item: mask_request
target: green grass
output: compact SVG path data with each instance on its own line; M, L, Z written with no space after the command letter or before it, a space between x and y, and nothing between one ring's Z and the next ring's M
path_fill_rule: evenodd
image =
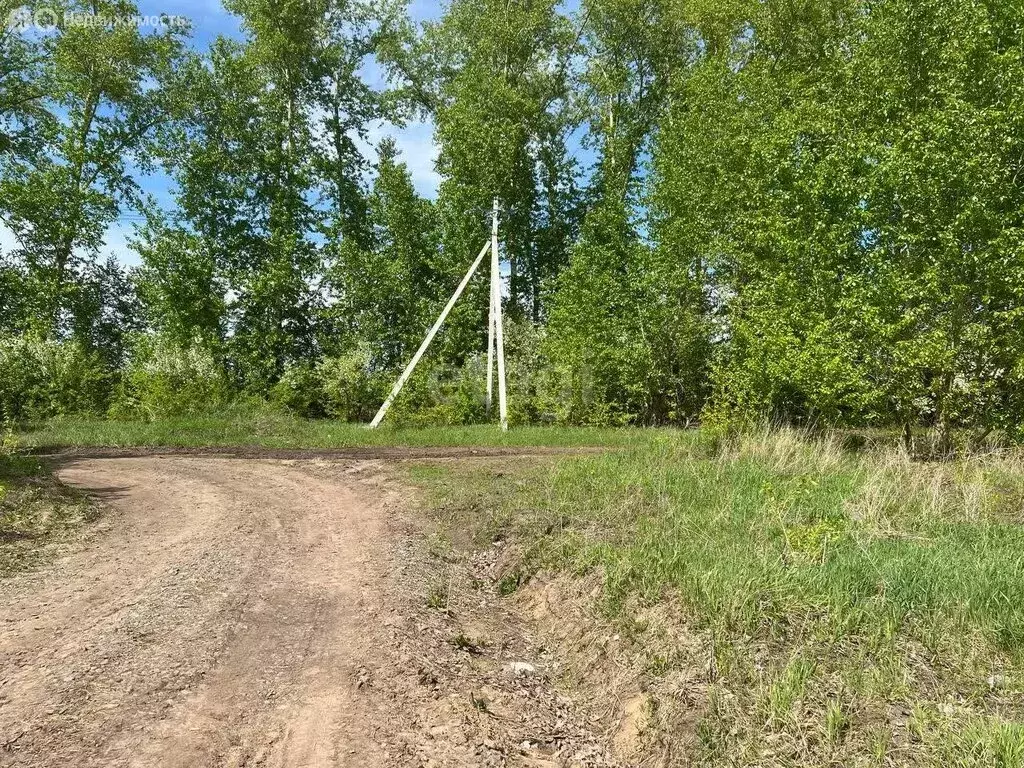
M0 579L46 562L83 524L96 520L99 509L54 481L45 467L33 458L19 455L13 451L13 441L6 439L0 447Z
M656 688L680 669L712 667L715 671L704 699L704 715L688 733L676 733L706 765L1024 765L1024 511L1021 507L1024 465L1019 456L993 456L946 464L918 464L890 451L851 456L830 440L811 442L789 432L751 436L721 450L712 450L692 434L656 433L617 452L552 459L510 472L448 465L411 473L449 529L464 546L489 544L497 535L518 541L525 552L517 569L498 586L509 592L539 569L575 574L600 572L604 588L603 607L634 641ZM697 643L680 645L665 625L673 605ZM676 697L665 695L665 710Z
M31 448L59 448L81 446L135 447L140 446L180 447L218 446L311 449L335 449L383 446L435 447L542 447L623 446L644 438L642 430L574 429L555 427L525 427L503 432L495 425L460 427L396 428L385 426L372 431L361 425L329 420L306 420L268 409L235 408L212 414L171 418L150 422L128 422L78 417L57 419L23 428L18 437L23 446Z

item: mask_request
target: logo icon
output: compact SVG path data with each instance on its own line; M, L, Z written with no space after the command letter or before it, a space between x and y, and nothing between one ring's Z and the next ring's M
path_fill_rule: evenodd
M60 19L58 12L52 8L42 7L35 12L34 17L34 23L36 28L40 30L52 30L58 26Z

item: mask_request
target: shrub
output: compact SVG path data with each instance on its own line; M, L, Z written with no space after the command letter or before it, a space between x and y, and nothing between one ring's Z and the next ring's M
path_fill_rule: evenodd
M398 377L398 369L374 369L369 345L362 345L348 353L324 359L316 365L301 363L291 365L271 391L271 400L277 405L304 417L331 417L353 422L367 422L373 417ZM486 354L475 354L458 365L425 356L389 412L387 422L392 425L412 426L473 424L486 421ZM510 423L517 425L554 421L563 410L558 400L564 389L556 376L549 372L540 349L542 331L527 321L509 321L506 332L506 363ZM498 418L498 387L495 379L491 422Z
M128 417L141 415L153 419L167 416L200 413L222 406L229 400L230 390L224 370L207 347L198 343L183 347L163 335L139 336L135 341L133 354L125 373L120 394L111 411L111 415Z
M307 363L291 364L285 370L279 382L271 388L270 399L273 403L304 417L321 417L327 415L326 398L323 383L319 370L313 365Z
M551 361L545 353L545 333L543 327L526 319L510 319L505 328L505 349L507 365L509 422L515 426L552 422L564 420L566 391L564 379L552 368Z
M345 354L324 359L316 368L322 387L326 415L353 422L370 420L389 390L389 374L372 371L370 367L370 353L367 345L361 345L357 349Z
M321 360L318 364L296 363L289 366L278 383L271 389L271 401L303 417L332 417L354 422L367 421L372 417L390 388L392 374L388 372L375 372L370 368L370 351L364 344L350 352Z
M109 376L98 356L75 341L44 340L25 336L1 336L0 341L0 419L14 421L29 418L47 418L52 416L100 412L105 407L109 386Z
M388 418L392 424L406 426L420 426L435 425L448 426L480 423L486 420L486 368L484 355L470 356L461 366L454 366L441 362L424 360L404 389L391 411ZM496 418L498 407L496 382L492 417Z

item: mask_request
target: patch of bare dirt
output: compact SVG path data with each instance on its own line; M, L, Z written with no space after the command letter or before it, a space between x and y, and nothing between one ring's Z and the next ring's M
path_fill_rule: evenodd
M624 765L654 768L692 764L699 723L707 709L709 684L717 677L708 636L694 630L670 597L654 605L633 605L625 612L632 621L614 623L598 610L602 590L600 573L583 578L541 572L516 594L515 606L563 664L562 682L570 689L601 704L594 721L602 726L601 734L613 753ZM633 635L623 637L622 630L632 623Z
M574 702L556 691L557 658L528 633L487 588L475 589L453 572L448 588L438 583L415 532L401 513L405 502L373 462L250 460L166 454L117 459L66 459L59 478L107 505L108 513L79 547L45 568L0 582L0 765L41 766L587 766L617 765L605 750L609 741L586 702Z

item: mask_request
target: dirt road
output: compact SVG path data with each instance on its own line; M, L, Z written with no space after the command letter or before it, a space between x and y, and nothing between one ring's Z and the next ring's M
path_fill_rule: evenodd
M587 732L570 701L550 689L541 664L529 678L507 672L512 655L534 653L528 642L497 618L481 632L492 633L491 652L476 656L450 641L462 617L430 612L416 588L406 534L395 521L396 492L373 478L373 464L175 456L68 460L58 473L61 480L92 495L108 508L102 521L81 545L45 569L0 582L0 766L200 766L609 765L600 740Z

